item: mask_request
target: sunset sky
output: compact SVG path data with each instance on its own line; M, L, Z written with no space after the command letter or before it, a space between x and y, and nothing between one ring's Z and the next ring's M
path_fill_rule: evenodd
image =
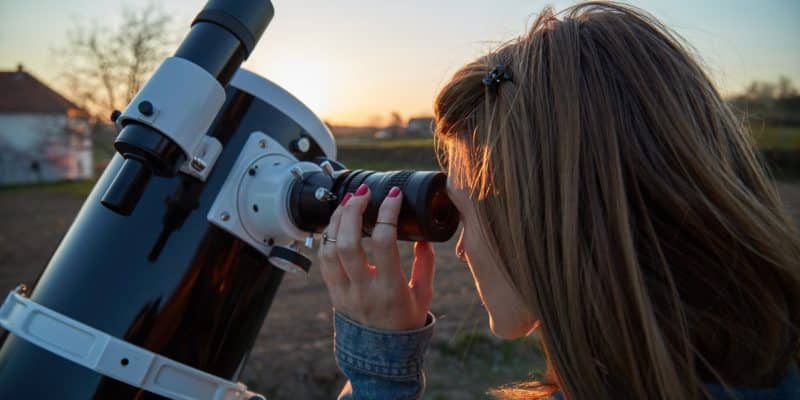
M357 0L272 0L276 10L275 17L245 66L285 87L325 119L335 124L362 125L384 119L391 111L397 111L405 118L430 114L432 100L437 90L458 67L502 41L523 33L538 11L548 3L561 10L575 1L501 0L419 0L395 1ZM698 52L724 94L739 93L752 80L776 80L781 74L800 85L800 0L642 0L630 2L650 11L688 40ZM120 18L120 7L136 5L133 1L109 0L0 0L0 70L12 70L21 61L29 72L52 84L57 82L59 64L51 49L64 43L64 34L77 21L112 23ZM206 3L202 0L170 0L161 7L174 16L177 32L185 32L192 18Z

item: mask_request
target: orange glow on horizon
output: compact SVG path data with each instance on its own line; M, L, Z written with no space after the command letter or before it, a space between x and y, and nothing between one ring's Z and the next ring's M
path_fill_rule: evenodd
M432 116L431 102L434 94L427 97L418 88L419 82L404 81L401 71L390 71L374 65L360 66L349 60L337 60L332 57L323 57L315 59L304 58L301 54L284 54L271 54L271 59L263 59L254 60L245 67L274 82L289 92L311 109L321 119L332 125L342 126L365 127L370 126L381 127L389 122L391 113L396 112L404 119ZM394 79L387 79L383 76L394 76Z

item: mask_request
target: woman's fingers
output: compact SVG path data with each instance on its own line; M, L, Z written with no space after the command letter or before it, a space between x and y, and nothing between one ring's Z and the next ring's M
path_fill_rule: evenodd
M406 280L400 264L400 258L397 245L397 223L402 204L402 194L399 187L393 187L380 206L376 223L372 232L373 255L377 271L378 279L383 287L388 288L397 287L398 283L402 285Z
M332 290L334 286L341 287L347 285L349 280L339 261L335 243L331 241L327 241L323 238L318 250L318 255L322 263L321 273L324 281ZM323 232L330 239L335 241L340 223L343 207L340 205L334 212L331 217L328 225ZM342 201L345 202L348 196L353 196L349 192Z
M415 258L412 267L411 278L409 282L409 286L418 302L425 304L429 304L433 294L433 280L435 269L435 257L433 247L430 242L423 241L415 242L414 249Z
M366 185L362 184L351 199L343 207L338 229L336 247L338 254L339 260L344 268L351 282L356 283L364 282L369 276L369 267L364 250L361 243L362 235L362 215L369 202L370 196L369 190Z
M352 197L347 197L333 214L326 230L329 239L334 239L335 243L323 241L318 252L323 265L322 273L329 290L334 307L365 325L384 330L407 330L423 326L432 295L432 286L434 267L434 257L432 247L426 241L415 244L415 257L410 281L406 282L401 266L397 246L397 224L403 199L399 189L394 186L380 206L378 218L372 234L376 267L369 265L362 243L362 232L363 214L369 204L371 195L367 186L362 184Z

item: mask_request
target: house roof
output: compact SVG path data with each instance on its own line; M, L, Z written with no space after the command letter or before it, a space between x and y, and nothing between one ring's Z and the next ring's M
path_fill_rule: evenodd
M27 72L19 65L16 71L0 71L0 113L66 113L80 109L77 106Z

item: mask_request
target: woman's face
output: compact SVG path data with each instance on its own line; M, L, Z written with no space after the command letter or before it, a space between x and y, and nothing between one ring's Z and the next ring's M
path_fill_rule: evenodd
M448 178L447 187L449 196L459 211L461 218L462 230L456 246L456 254L463 253L463 259L469 266L479 295L489 315L490 327L495 336L506 339L512 339L527 335L536 328L536 320L527 309L516 292L503 276L500 269L499 258L486 244L482 237L475 207L468 195L468 189L456 186L453 180Z

